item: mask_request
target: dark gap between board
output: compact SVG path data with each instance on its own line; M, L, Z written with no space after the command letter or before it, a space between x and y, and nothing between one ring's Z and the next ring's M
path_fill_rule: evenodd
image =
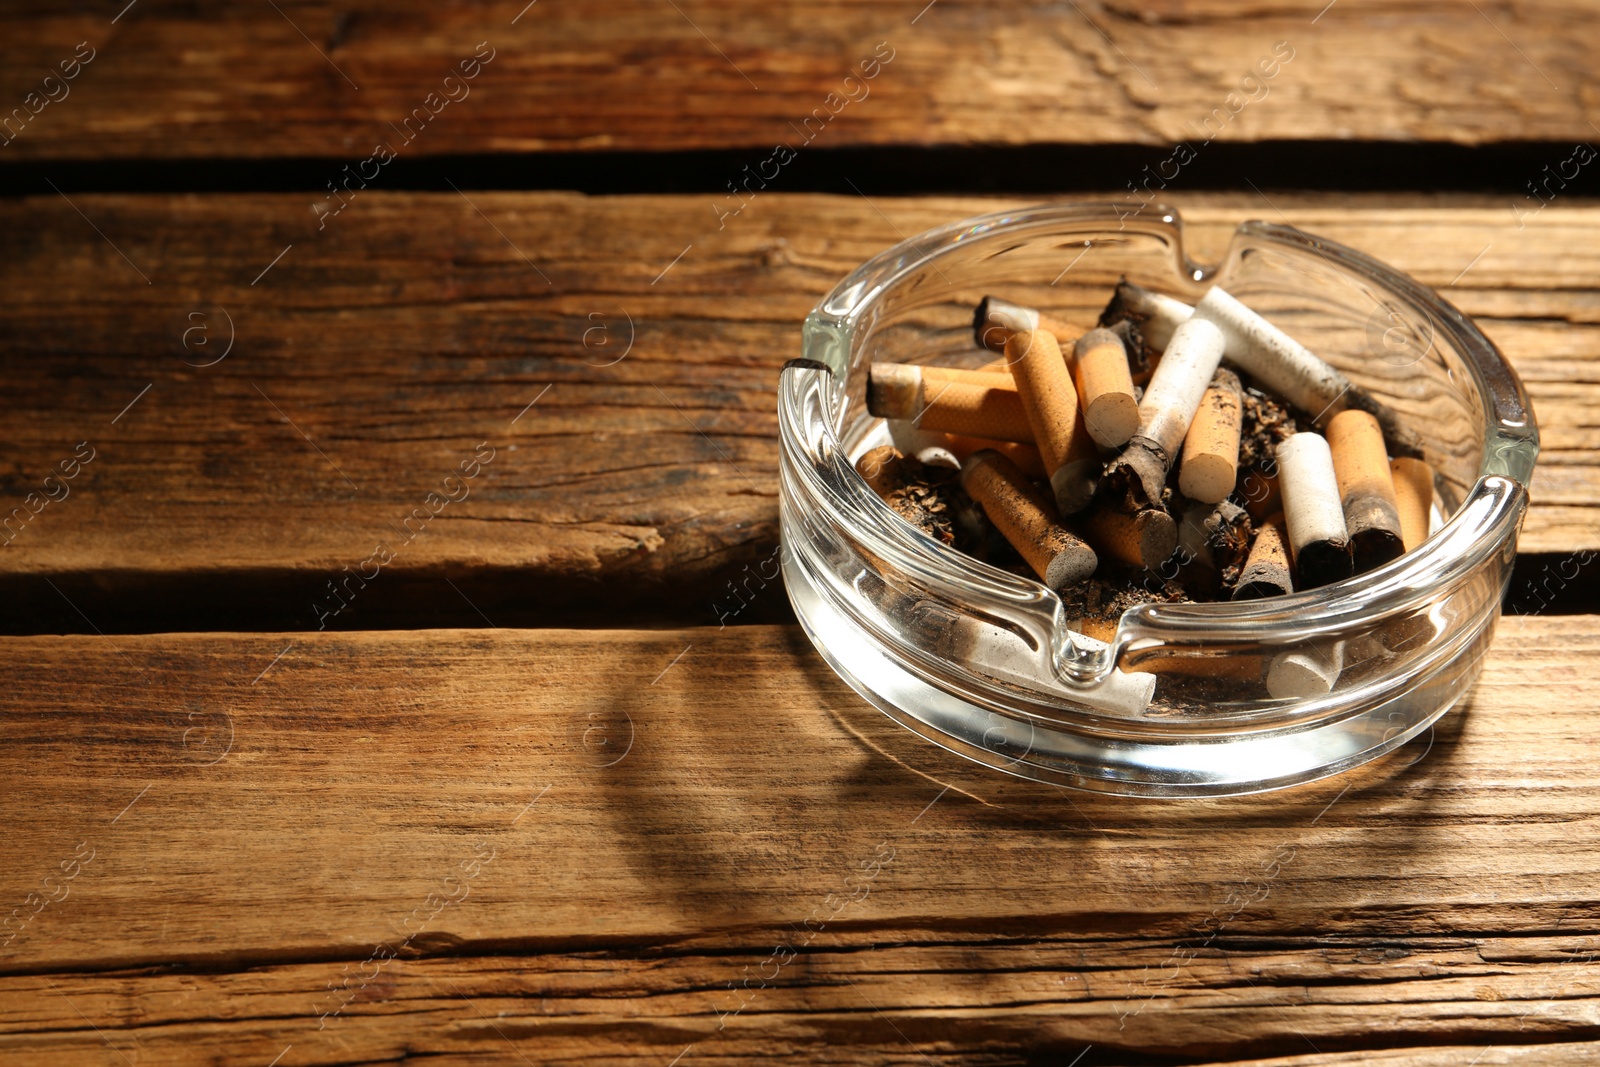
M795 623L780 576L767 578L771 549L680 583L643 582L623 574L600 580L561 578L509 568L393 575L365 589L325 627L337 631L487 628L661 629ZM0 635L195 632L316 632L318 620L311 607L325 593L326 574L266 571L249 575L155 575L91 572L0 577L0 600L11 609L0 615ZM1600 614L1600 552L1519 555L1503 604L1506 616Z
M1194 160L1175 168L1172 145L882 146L804 149L766 181L760 175L773 147L655 152L569 152L403 157L388 163L366 187L391 191L566 190L595 194L730 194L730 186L783 192L882 195L984 194L1049 195L1078 191L1127 196L1256 189L1369 192L1489 192L1532 197L1534 184L1544 199L1600 193L1600 181L1592 167L1567 180L1557 173L1575 146L1565 142L1505 142L1472 147L1432 142L1308 141L1197 145ZM11 197L63 193L181 193L320 192L343 179L351 158L86 159L30 160L0 165L0 195Z

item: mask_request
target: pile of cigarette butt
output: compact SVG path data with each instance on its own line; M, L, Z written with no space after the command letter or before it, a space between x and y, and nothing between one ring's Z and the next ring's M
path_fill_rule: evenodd
M974 370L876 361L870 366L867 394L869 413L888 420L892 441L859 457L856 470L897 513L948 545L1040 580L1061 593L1078 630L1106 639L1122 610L1140 602L1246 600L1314 588L1384 565L1428 535L1434 472L1418 457L1418 439L1388 409L1329 364L1221 288L1212 287L1194 306L1123 281L1093 329L1082 331L1047 314L989 296L975 309L974 338L991 360Z

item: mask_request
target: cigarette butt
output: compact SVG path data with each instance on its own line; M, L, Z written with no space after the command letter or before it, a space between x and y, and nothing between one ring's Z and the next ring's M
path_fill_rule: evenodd
M1028 443L1014 442L951 434L943 434L942 446L961 463L977 451L984 449L990 449L1008 457L1029 479L1044 480L1048 478L1042 457L1036 446Z
M1135 398L1127 351L1122 338L1110 330L1097 327L1076 340L1074 352L1074 377L1088 434L1099 445L1110 448L1120 447L1128 442L1139 427L1140 419L1138 402Z
M1136 502L1151 506L1159 504L1169 473L1203 397L1219 365L1223 350L1223 337L1214 325L1204 320L1190 319L1177 326L1139 406L1140 427L1124 450L1107 471L1119 480L1132 480Z
M1073 514L1089 504L1098 470L1098 457L1081 419L1076 390L1055 337L1046 330L1014 331L1007 342L1005 352L1026 416L1044 463L1058 507L1063 514Z
M870 450L857 459L855 469L879 497L885 497L906 484L905 463L907 456L892 445L883 445Z
M962 485L994 524L1048 586L1055 590L1092 575L1099 562L1094 550L1062 524L1051 502L1036 490L1014 463L995 451L982 450L972 455L962 466Z
M1157 675L1196 678L1222 679L1247 683L1261 683L1265 659L1260 654L1210 651L1189 653L1150 650L1143 652L1124 653L1118 660L1118 667L1127 673L1142 672Z
M1178 525L1178 559L1182 568L1182 580L1185 585L1208 589L1214 594L1223 587L1233 585L1245 564L1250 546L1252 525L1244 508L1229 499L1216 504L1193 503L1184 511Z
M1377 419L1366 411L1350 409L1333 416L1328 423L1327 434L1353 552L1355 573L1363 573L1397 558L1404 550L1396 493L1382 432Z
M1395 492L1404 549L1410 551L1422 543L1429 534L1434 482L1434 471L1424 460L1408 457L1400 457L1391 461L1390 468Z
M1172 556L1177 546L1177 525L1165 510L1157 507L1143 508L1131 514L1113 507L1100 507L1089 513L1084 520L1084 530L1098 550L1128 566L1153 569Z
M1349 407L1374 414L1391 441L1408 451L1415 451L1421 446L1416 434L1403 425L1394 413L1313 352L1227 292L1214 286L1194 306L1194 316L1215 322L1227 337L1227 357L1263 386L1312 416L1319 425L1326 425L1328 419Z
M1085 616L1067 620L1067 628L1083 635L1108 643L1114 640L1119 619L1113 618L1100 618Z
M1140 404L1140 424L1136 437L1154 442L1168 458L1168 467L1177 456L1192 421L1219 365L1224 349L1224 336L1212 323L1191 318L1175 330Z
M1343 667L1343 642L1320 644L1278 654L1269 663L1266 674L1266 685L1270 696L1277 699L1307 699L1325 695L1333 690Z
M974 333L978 346L998 352L1003 352L1011 333L1018 331L1044 330L1051 333L1063 348L1082 331L1066 323L1039 311L992 296L985 296L976 307L974 315Z
M1101 317L1102 325L1125 318L1131 318L1137 323L1145 341L1150 347L1159 352L1166 349L1176 328L1194 314L1194 308L1179 300L1124 281L1117 286L1114 297Z
M867 399L869 414L892 420L906 420L917 429L1032 443L1034 437L1013 379L1006 375L875 361L869 369Z
M1258 527L1248 558L1231 595L1232 600L1247 600L1292 593L1294 589L1284 516L1281 512L1271 516Z
M1220 502L1233 492L1236 483L1242 418L1241 386L1238 377L1228 369L1217 369L1185 436L1178 488L1188 499L1214 504Z
M1238 492L1253 520L1260 522L1282 510L1281 492L1277 475L1264 473L1258 469L1251 469L1239 483Z
M1277 455L1286 526L1299 588L1314 588L1350 577L1353 572L1347 530L1330 448L1322 435L1301 431L1289 437L1278 446Z

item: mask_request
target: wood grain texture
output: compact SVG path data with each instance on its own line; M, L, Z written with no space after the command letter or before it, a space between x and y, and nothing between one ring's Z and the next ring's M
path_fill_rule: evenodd
M327 622L331 627L652 619L697 624L781 618L781 592L739 612L732 588L769 560L776 548L776 370L798 352L799 322L844 273L907 233L1002 206L1001 200L762 196L719 231L709 198L362 193L319 230L306 198L287 196L37 198L0 204L11 252L0 265L0 364L7 386L0 398L0 514L9 514L86 440L96 457L0 550L0 583L12 607L5 625L82 630L151 627L315 628L337 601L328 589L388 546L394 557ZM1373 254L1442 289L1499 343L1528 383L1545 438L1522 550L1558 553L1600 548L1600 367L1591 356L1600 344L1600 208L1552 206L1520 228L1510 207L1490 200L1180 197L1195 255L1217 257L1242 218L1287 219ZM494 457L414 538L404 523L484 441Z
M1053 1063L1094 1045L1085 1062L1216 1062L1417 1047L1441 1064L1455 1048L1501 1063L1550 1062L1518 1046L1563 1047L1580 1063L1600 1009L1594 849L1600 619L1505 619L1477 688L1430 736L1364 772L1271 796L1166 803L1074 794L994 775L920 742L865 705L825 667L796 628L6 638L0 645L6 712L0 721L7 841L1 900L30 910L0 948L0 1061L264 1064L293 1044L283 1063L506 1060L660 1063L798 1053L815 1062Z
M896 0L892 2L700 0L674 5L632 0L585 4L304 2L228 6L226 15L182 0L142 0L121 14L123 2L11 4L0 54L0 106L38 108L0 153L36 159L319 156L357 161L369 155L483 41L495 54L458 103L426 105L439 113L403 152L415 155L564 150L800 147L815 112L810 146L1035 143L1160 145L1182 140L1423 140L1474 144L1524 140L1581 141L1593 138L1590 56L1600 25L1592 6L1567 0L1508 6L1428 0L1398 8L1381 0L1240 5L1221 0L1047 4L1022 0ZM41 106L26 101L81 41L97 51L61 100ZM870 82L844 83L882 43L893 60ZM1269 81L1247 81L1279 43L1290 59Z

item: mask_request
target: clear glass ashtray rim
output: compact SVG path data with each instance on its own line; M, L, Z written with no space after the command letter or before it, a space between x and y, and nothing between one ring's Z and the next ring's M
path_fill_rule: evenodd
M1423 607L1514 544L1538 447L1537 426L1524 389L1505 357L1471 320L1432 289L1360 252L1291 227L1250 220L1236 227L1232 240L1249 239L1315 253L1424 315L1443 333L1473 377L1486 428L1476 483L1428 543L1385 566L1336 584L1268 601L1144 606L1128 609L1119 620L1116 639L1091 662L1080 662L1057 595L1038 584L958 553L899 520L859 479L844 478L833 489L808 476L807 461L816 458L798 432L802 386L788 373L780 390L780 427L785 463L795 466L811 500L876 554L924 584L954 598L975 594L1048 616L1054 667L1063 682L1091 685L1127 652L1152 643L1265 643L1338 636L1376 618ZM897 283L977 241L1002 241L1068 224L1080 231L1102 226L1105 233L1141 233L1161 239L1172 249L1174 276L1192 284L1210 277L1217 268L1194 264L1184 253L1181 216L1174 210L1156 206L1129 227L1117 203L1050 203L966 219L918 234L869 259L834 287L806 318L804 361L831 374L838 410L855 346L870 334L871 316ZM843 455L835 424L824 419L828 448Z

